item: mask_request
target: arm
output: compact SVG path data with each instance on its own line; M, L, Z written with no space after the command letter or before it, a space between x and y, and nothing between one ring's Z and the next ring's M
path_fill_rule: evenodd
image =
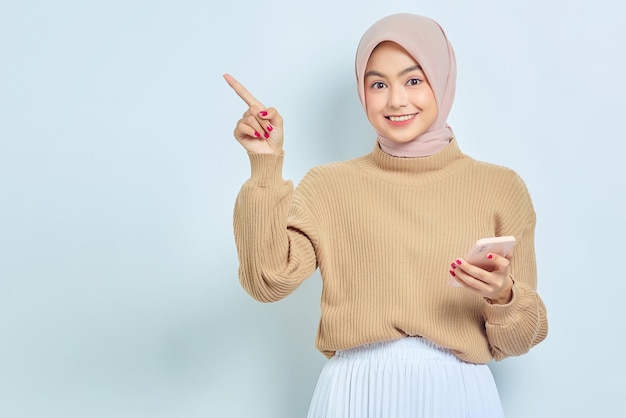
M534 244L534 230L535 224L534 220L529 223L519 235L520 239L514 251L514 255L511 260L511 267L512 293L511 300L505 304L490 304L486 302L483 311L487 335L493 356L497 361L510 356L517 356L525 353L546 338L548 329L546 307L536 291L536 268Z
M486 254L492 264L493 271L487 271L467 263L462 257L452 264L451 275L455 276L460 284L468 290L484 298L483 314L487 337L493 356L496 360L526 353L547 336L548 326L545 306L536 291L537 274L534 241L536 218L531 200L523 181L513 172L498 200L502 203L497 216L497 235L512 235L516 237L517 241L511 257L503 257L496 254Z
M240 264L239 275L242 286L254 298L260 301L268 302L280 300L295 290L301 282L312 274L317 266L314 248L308 236L311 228L304 211L300 211L300 216L288 218L289 211L294 209L291 204L294 191L292 183L282 180L281 173L283 157L269 154L249 154L252 170L252 176L243 186L237 198L234 213L234 229Z
M315 253L312 245L304 231L308 225L305 216L295 217L293 223L289 224L288 215L293 193L293 184L282 179L283 145L283 121L276 109L263 106L243 85L226 73L223 77L241 99L249 106L237 124L234 133L235 139L247 150L251 164L251 177L242 187L236 201L234 213L234 230L240 265L239 275L242 286L255 299L266 302L279 300L294 291L303 280L313 273L316 267Z

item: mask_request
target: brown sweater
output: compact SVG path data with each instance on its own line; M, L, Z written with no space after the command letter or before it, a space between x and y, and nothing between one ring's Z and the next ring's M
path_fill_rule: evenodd
M471 363L483 363L525 353L547 336L546 309L536 291L536 267L534 247L535 212L525 185L518 175L510 169L477 161L462 153L454 139L443 151L425 158L399 158L388 155L376 146L372 153L357 159L320 166L309 171L295 190L292 183L282 179L282 156L267 154L249 154L252 173L237 197L234 214L234 229L240 264L239 275L242 286L256 300L267 302L280 300L292 292L319 267L322 276L321 317L315 346L329 358L336 351L374 342L410 336L421 336L453 351L458 358ZM514 284L512 301L506 305L490 305L482 298L462 288L448 286L450 263L460 256L480 237L512 235L518 240L511 261Z

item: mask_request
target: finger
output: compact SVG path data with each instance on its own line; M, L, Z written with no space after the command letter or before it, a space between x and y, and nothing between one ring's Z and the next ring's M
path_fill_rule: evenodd
M263 107L262 103L258 100L239 82L233 77L229 74L224 74L223 76L226 81L229 85L236 93L248 106L253 107L251 106Z
M505 271L510 265L510 261L508 257L505 257L495 253L490 253L486 255L489 260L493 261L494 267L493 271Z
M268 139L275 128L282 125L282 119L278 113L273 109L266 109L256 106L252 106L243 114L242 121L244 121L254 128L254 129L262 135L259 136Z
M276 110L275 108L268 108L266 109L261 109L257 114L260 122L263 128L267 133L271 133L274 129L278 128L281 131L283 124L283 120L280 114Z
M462 258L457 258L453 264L452 262L452 265L457 267L458 269L471 275L481 269L479 268L481 267L474 266L476 265L471 264L464 259Z
M450 274L456 281L459 285L465 288L474 292L483 292L487 286L486 283L466 273L459 269L454 270L450 270Z
M258 131L247 125L241 123L237 125L237 126L234 132L234 135L237 140L240 141L248 139L259 139L261 136Z
M488 276L488 272L482 268L468 263L467 261L462 258L458 258L451 266L456 266L454 271L461 276L468 276L474 279L479 281L486 282L485 276Z
M248 137L259 138L263 137L265 132L262 127L259 123L257 119L250 115L246 115L238 123L235 132L235 137L242 139Z
M261 109L261 110L258 114L261 119L267 120L272 122L277 125L281 125L282 127L283 120L281 116L275 108L271 107L266 109Z

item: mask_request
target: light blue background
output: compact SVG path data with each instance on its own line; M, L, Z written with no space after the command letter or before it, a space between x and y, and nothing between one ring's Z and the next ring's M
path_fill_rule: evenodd
M285 177L298 181L313 165L359 156L371 150L375 139L358 102L353 73L353 57L359 37L376 19L403 10L432 16L444 26L456 50L459 70L457 99L449 120L465 153L513 168L526 180L538 212L537 243L540 291L549 309L550 337L527 355L492 365L508 417L624 417L626 409L623 393L624 271L624 136L626 27L623 23L625 8L620 1L416 1L206 1L1 1L0 14L0 417L92 418L303 417L324 358L313 346L319 311L320 280L317 274L288 299L268 306L254 301L239 287L231 214L236 193L249 174L248 158L231 134L245 107L221 78L225 71L237 76L260 100L279 109L287 122Z

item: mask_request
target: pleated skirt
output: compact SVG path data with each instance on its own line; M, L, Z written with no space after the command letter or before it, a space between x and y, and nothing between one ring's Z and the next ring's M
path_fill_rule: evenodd
M337 352L323 367L313 395L307 418L503 418L504 414L494 379L488 366L468 363L459 360L448 350L441 348L422 338L409 337L398 340L376 343Z

